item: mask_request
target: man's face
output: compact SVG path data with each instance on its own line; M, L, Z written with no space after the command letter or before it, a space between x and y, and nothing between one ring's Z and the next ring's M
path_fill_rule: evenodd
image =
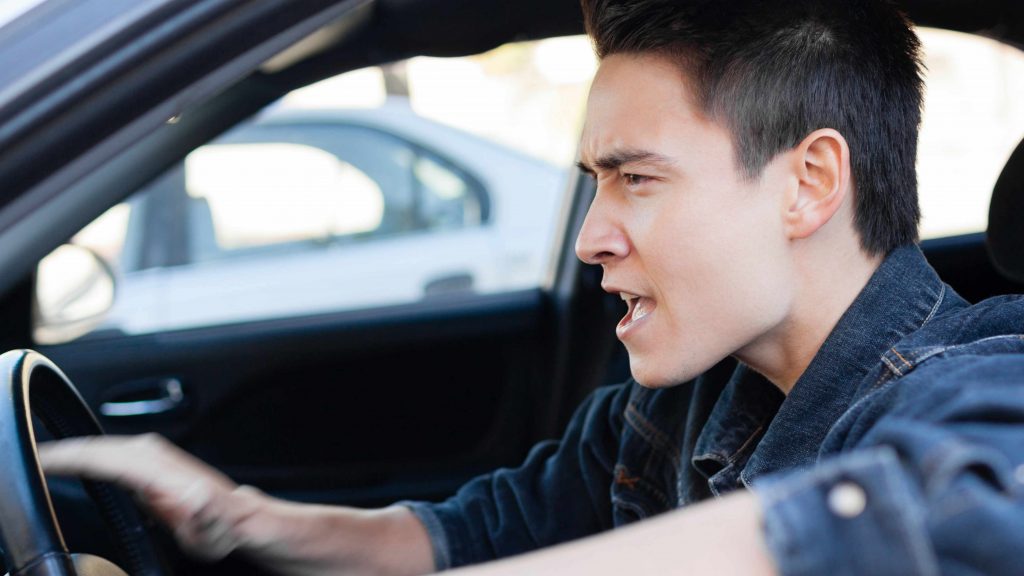
M705 117L694 104L685 74L668 59L650 55L613 55L604 59L592 86L582 142L582 163L596 174L598 191L576 243L577 255L586 262L603 265L603 289L628 298L629 310L617 327L617 334L629 352L632 374L643 386L662 387L689 380L732 353L743 359L745 351L774 346L772 335L783 325L794 293L794 277L784 230L785 198L781 191L794 183L781 162L773 161L758 179L748 180L738 168L729 131Z

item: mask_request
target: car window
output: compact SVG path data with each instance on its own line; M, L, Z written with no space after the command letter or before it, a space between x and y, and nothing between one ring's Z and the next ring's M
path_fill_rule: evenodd
M919 147L918 164L920 199L922 213L921 238L931 238L983 231L986 227L989 203L994 185L1009 156L1024 135L1024 110L1020 97L1024 90L1024 53L1013 47L979 36L942 30L924 28L919 30L925 54L927 89Z
M379 230L382 221L384 196L380 185L365 173L344 160L316 147L289 143L251 143L206 146L190 154L185 163L186 226L184 230L189 250L185 264L216 258L258 253L262 250L281 245L327 243L334 238Z
M190 153L185 159L73 237L72 243L88 247L112 266L116 279L116 302L97 331L139 334L313 315L416 302L426 298L488 294L536 288L548 282L557 227L583 116L586 92L596 65L588 39L576 37L511 44L471 58L420 58L348 73L288 94L249 121Z

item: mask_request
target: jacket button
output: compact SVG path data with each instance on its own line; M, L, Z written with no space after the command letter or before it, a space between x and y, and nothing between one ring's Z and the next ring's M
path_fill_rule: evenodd
M838 516L844 518L853 518L861 514L866 507L867 499L865 491L859 485L848 481L839 483L832 487L828 495L828 505L832 512Z

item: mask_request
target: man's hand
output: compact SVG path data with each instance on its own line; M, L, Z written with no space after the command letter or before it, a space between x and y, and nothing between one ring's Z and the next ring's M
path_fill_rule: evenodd
M43 444L39 448L41 464L46 472L61 475L73 475L115 483L135 493L140 501L171 529L182 548L198 557L210 560L220 559L244 543L251 546L259 543L245 542L254 532L245 524L268 500L259 491L246 487L240 487L223 474L188 454L158 435L151 434L135 437L111 436L79 438Z
M139 500L171 528L184 551L208 560L217 560L236 550L270 569L287 575L312 576L347 574L423 574L433 569L431 544L424 527L406 507L394 507L372 511L341 507L299 504L272 498L253 488L238 485L227 477L156 434L134 437L107 436L64 440L39 446L40 461L46 472L112 482L136 493Z

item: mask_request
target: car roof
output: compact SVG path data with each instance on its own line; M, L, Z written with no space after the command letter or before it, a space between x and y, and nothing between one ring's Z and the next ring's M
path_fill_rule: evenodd
M580 34L585 32L578 0L378 0L369 21L355 34L275 75L278 80L302 84L338 73L339 68L348 70L404 59L414 55L459 56L479 53L511 41ZM921 25L986 35L1024 48L1024 3L1017 0L899 0L899 4L913 21ZM695 3L709 0L690 0Z

